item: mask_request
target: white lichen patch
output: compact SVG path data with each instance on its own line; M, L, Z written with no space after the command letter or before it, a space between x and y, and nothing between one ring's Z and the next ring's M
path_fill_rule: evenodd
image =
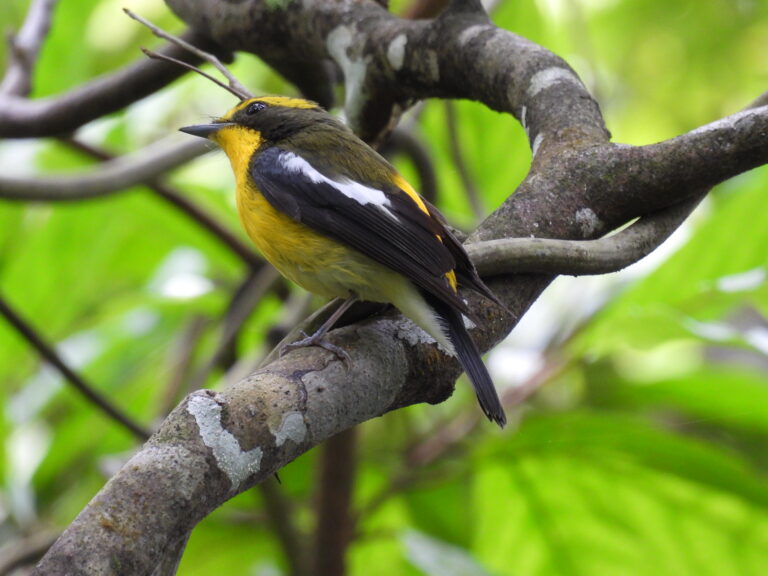
M521 108L520 119L521 124L524 129L526 133L526 135L530 135L528 133L528 127L526 122L527 112L527 108L524 104Z
M396 71L399 71L402 67L405 60L405 52L408 39L407 38L406 34L402 33L395 37L390 43L387 50L387 57L391 67Z
M263 451L258 447L248 451L242 450L236 437L223 427L221 420L222 408L216 400L204 393L191 396L186 410L194 417L204 444L210 448L216 460L219 469L227 475L231 482L233 491L238 489L241 483L253 474L259 471Z
M276 446L280 447L289 439L298 445L305 440L307 433L307 428L302 414L296 410L283 414L281 423L277 430L273 430Z
M463 46L472 41L486 30L490 29L490 27L486 25L477 24L468 27L459 34L459 44Z
M532 155L534 156L536 155L539 148L543 141L544 137L543 133L539 133L535 138L532 145Z
M340 25L331 31L326 40L326 45L329 53L341 68L344 74L346 87L345 109L349 118L353 122L358 117L364 102L363 89L370 58L362 56L355 48L355 30L352 26Z
M603 224L594 211L589 208L582 208L577 211L575 215L575 219L580 228L582 234L584 238L592 237L594 233L600 230Z
M574 84L583 89L583 85L579 79L570 70L560 67L551 67L538 72L532 77L528 87L527 93L530 98L534 97L542 91L552 87L559 83L565 82Z
M454 355L454 353L438 342L429 334L417 325L407 317L403 317L393 321L397 338L404 341L411 346L416 346L422 344L433 344L437 343L439 349L443 352L449 355Z

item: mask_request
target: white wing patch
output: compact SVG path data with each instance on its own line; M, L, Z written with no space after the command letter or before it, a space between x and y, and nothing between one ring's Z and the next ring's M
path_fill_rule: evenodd
M348 179L337 181L322 174L303 158L291 152L284 152L280 157L281 163L287 171L300 174L314 183L328 184L348 198L364 205L372 204L378 207L388 215L396 220L400 220L390 209L391 203L384 192Z

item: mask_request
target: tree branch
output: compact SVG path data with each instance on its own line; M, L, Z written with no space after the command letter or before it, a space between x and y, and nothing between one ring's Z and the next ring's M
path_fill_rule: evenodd
M675 231L699 203L703 195L699 196L652 215L642 217L626 229L601 239L584 241L537 238L506 238L475 243L466 245L466 250L482 276L490 276L519 273L544 273L575 276L603 274L618 271L640 260L652 252Z
M149 60L143 57L136 63L109 75L101 77L59 96L34 100L5 95L0 97L0 138L23 138L64 135L95 119L116 111L159 90L187 72L183 68L164 62ZM210 41L206 36L193 32L187 32L181 37L204 50L221 54L221 48ZM201 60L176 46L165 46L159 52L196 65Z
M450 101L445 101L445 109L446 123L448 128L450 153L452 161L459 175L463 185L466 196L468 200L476 221L478 221L484 216L484 211L479 191L469 171L469 168L464 160L464 156L461 147L458 133L456 113L454 104Z
M141 151L105 162L96 169L88 173L72 175L61 175L46 178L4 177L0 176L0 200L31 202L45 202L76 201L106 196L140 184L152 183L164 173L186 163L210 150L206 142L187 139L179 140L172 143L162 140L145 147Z
M228 80L228 85L223 84L209 75L194 67L190 68L189 64L171 56L144 49L144 53L151 58L166 59L171 62L201 74L210 80L229 91L241 100L252 98L253 94L244 87L239 81L224 65L216 56L195 46L179 37L170 34L128 9L123 7L123 10L129 17L147 27L155 36L168 41L172 44L185 50L201 60L209 62Z
M529 127L532 142L539 133L562 141L604 142L608 136L598 107L572 69L559 57L531 42L491 24L479 3L453 3L433 21L414 21L399 19L371 1L346 5L314 0L303 2L301 10L252 0L236 3L213 1L202 4L193 0L167 0L169 7L193 28L204 32L229 49L251 52L269 61L320 62L332 57L344 72L346 84L346 115L352 127L366 140L375 141L394 124L400 112L417 99L430 97L471 99L484 102L495 110L513 113ZM514 78L515 82L499 82L500 78Z
M0 96L26 96L32 91L32 76L39 52L48 33L53 12L58 0L32 0L25 21L17 35L9 37L9 65L0 87Z
M164 200L195 221L204 229L225 245L247 265L254 269L260 268L265 263L262 259L254 250L247 246L232 232L216 220L202 208L197 205L181 192L168 185L155 181L144 183L151 191ZM103 162L114 161L116 157L100 149L73 138L65 138L61 141L73 148ZM2 194L0 190L0 198L2 198ZM2 185L0 179L0 189Z
M189 390L196 390L204 386L209 375L223 360L234 344L238 334L258 303L274 286L280 279L279 273L270 265L263 265L260 270L250 272L236 291L223 318L223 324L219 340L213 353L193 375L188 386Z
M66 381L101 412L130 432L136 439L143 441L149 438L150 433L115 406L95 388L68 366L51 345L46 342L31 325L27 322L8 304L4 298L0 297L0 313L8 322L40 355L44 360L50 364L63 376Z

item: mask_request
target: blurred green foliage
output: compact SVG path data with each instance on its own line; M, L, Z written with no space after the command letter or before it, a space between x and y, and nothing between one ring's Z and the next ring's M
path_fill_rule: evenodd
M550 313L531 355L558 367L501 433L486 423L454 443L433 448L434 461L420 464L407 458L411 448L434 438L439 429L478 412L466 385L442 406L415 406L362 426L354 505L363 512L349 554L350 574L573 575L760 575L768 564L768 324L768 223L763 200L768 171L761 168L718 187L678 237L676 251L656 266L604 280L594 302L577 299L588 279L570 279L563 292L576 294L559 307L545 297L537 306L571 313ZM56 346L70 363L134 418L148 426L185 393L170 384L206 362L216 345L223 315L246 270L240 261L191 221L146 189L137 188L100 200L60 205L0 204L0 292ZM615 141L643 144L665 139L740 109L768 87L768 3L759 1L522 0L497 4L493 21L564 56L598 96ZM0 419L0 544L43 526L66 526L137 443L68 388L13 331L0 322L0 381L4 410ZM35 76L34 97L53 96L140 58L138 47L156 42L120 11L124 4L173 32L182 26L159 1L86 0L60 4ZM241 495L207 519L194 532L181 567L181 574L282 574L287 566L257 493ZM199 79L187 77L156 96L83 129L78 137L116 152L130 151L231 106L231 96ZM458 102L456 112L461 149L488 212L498 205L524 177L531 159L524 132L515 120L473 103ZM430 151L439 180L439 204L454 223L471 229L474 219L450 151L444 103L430 100L414 116L416 133ZM176 172L170 181L240 235L231 195L232 180L225 158L215 153ZM0 168L5 174L87 170L94 163L57 141L0 143ZM312 452L281 471L283 494L293 503L298 526L311 533L316 459ZM271 296L251 317L236 348L240 358L258 358L267 328L282 316L279 301ZM240 56L233 69L255 92L290 93L294 90L251 56ZM510 353L534 336L523 322L518 336L493 353L498 381L513 381L519 368ZM0 22L13 29L24 19L27 0L5 0L0 7ZM194 367L184 369L182 351L196 322L204 327L190 354ZM406 158L396 157L405 174L416 177ZM217 371L206 384L219 385Z

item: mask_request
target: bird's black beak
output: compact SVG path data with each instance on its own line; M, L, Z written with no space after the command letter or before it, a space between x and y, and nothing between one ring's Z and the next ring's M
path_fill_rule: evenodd
M223 128L234 124L230 122L215 122L208 124L202 124L183 127L179 129L182 132L192 135L204 138L208 138Z

